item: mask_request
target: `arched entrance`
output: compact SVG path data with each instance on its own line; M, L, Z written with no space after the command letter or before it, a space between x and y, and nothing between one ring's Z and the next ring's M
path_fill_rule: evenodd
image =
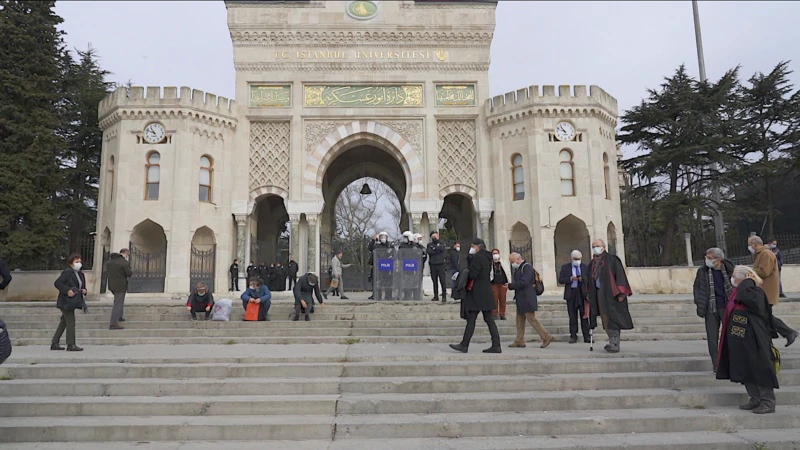
M369 240L380 231L387 231L393 239L399 238L399 231L409 229L409 218L405 204L401 201L407 194L405 175L401 163L381 146L367 140L357 140L340 150L336 158L332 160L323 177L322 188L324 206L320 220L321 247L320 252L320 267L325 275L335 251L343 251L344 262L353 266L343 269L344 287L350 291L367 290L371 289L369 281ZM369 188L369 194L361 193L365 182Z
M576 249L582 252L585 260L591 259L590 246L590 236L585 222L575 216L570 214L558 222L555 230L554 237L555 258L556 268L560 268L564 264L568 263L571 259L571 252Z
M473 196L468 192L455 192L445 196L442 208L439 214L439 218L444 220L445 232L439 234L445 234L448 248L456 241L460 242L463 249L468 249L472 239L477 238L477 228L476 213L473 201ZM432 223L434 218L429 218Z
M533 264L533 252L532 237L529 228L524 224L518 221L512 228L511 233L511 237L509 244L510 253L517 252L527 261Z
M214 287L216 252L216 242L214 234L210 228L203 226L195 231L191 244L190 273L190 290L194 288L198 282L203 282L207 284L210 292L214 292Z
M615 255L617 254L617 231L616 227L613 222L609 222L607 229L607 244L609 253Z
M130 263L133 273L129 285L129 293L164 293L167 262L167 241L163 227L153 221L146 219L134 227L130 237Z
M256 198L253 212L251 216L255 219L255 227L251 227L251 238L250 259L257 264L264 263L268 265L280 262L284 265L288 265L290 233L289 217L283 196L275 194L266 194Z

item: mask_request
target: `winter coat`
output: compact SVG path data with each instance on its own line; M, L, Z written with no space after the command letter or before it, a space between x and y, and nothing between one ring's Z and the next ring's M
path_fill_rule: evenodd
M290 261L288 264L288 276L293 278L297 276L299 269L299 268L298 264L294 261Z
M726 311L725 327L720 338L719 354L716 378L738 383L750 383L763 387L779 388L778 381L772 361L770 327L770 308L764 292L752 279L746 279L736 288L733 301L740 309L735 309L728 315Z
M753 269L763 280L762 288L765 294L767 299L771 305L775 305L779 303L780 287L780 274L777 263L777 259L773 251L764 245L760 250L755 253L754 258Z
M534 285L534 271L532 265L527 262L523 262L513 275L514 281L508 284L508 289L513 290L517 306L517 312L521 314L538 311L538 299Z
M452 247L449 251L449 269L455 271L459 270L460 264L460 251L455 251Z
M712 276L711 269L704 265L697 270L696 277L694 283L693 290L694 302L697 308L697 315L704 318L708 312L710 303L716 301L715 293L709 291L710 286L708 277ZM723 259L723 270L722 272L723 278L731 278L735 265L730 261ZM725 311L719 311L721 316Z
M462 307L466 312L475 311L492 311L495 307L495 301L491 285L492 267L492 256L490 252L482 249L470 258L468 258L468 270L469 274L468 278L472 283L472 289L467 291L466 297L462 303Z
M107 281L107 288L113 293L118 293L127 292L128 288L128 280L132 275L132 270L127 260L120 253L112 253L106 265Z
M214 303L213 294L210 292L208 292L203 296L198 295L195 289L190 295L187 301L187 305L197 309L202 308L211 307L213 308Z
M320 291L319 282L312 287L308 281L308 274L307 274L300 277L295 284L293 291L294 298L296 304L300 302L300 300L305 300L307 304L313 305L315 297L318 303L324 304Z
M622 262L617 256L605 252L598 260L603 267L599 267L599 276L600 286L598 290L592 275L595 267L599 263L597 258L592 258L586 272L582 275L590 304L590 328L596 328L601 306L608 316L610 323L604 324L605 329L618 330L630 330L634 328L628 305L628 297L632 294ZM623 296L622 302L618 298L619 294ZM615 282L612 287L612 275Z
M68 267L61 274L54 284L59 293L57 300L57 308L64 310L67 303L68 293L72 289L74 296L80 296L83 300L83 308L86 308L86 304L85 299L79 289L87 289L86 284L85 275L81 272ZM78 279L78 278L80 278L80 284Z
M429 256L429 266L439 266L445 264L445 245L439 240L435 240L427 244L426 252Z
M4 290L8 286L12 279L12 276L8 267L4 261L0 260L0 278L2 278L2 281L0 281L0 290Z

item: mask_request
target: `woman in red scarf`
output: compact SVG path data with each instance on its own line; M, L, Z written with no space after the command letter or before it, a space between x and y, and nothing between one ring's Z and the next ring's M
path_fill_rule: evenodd
M750 399L747 404L740 406L740 409L752 411L756 414L766 414L775 412L775 397L774 390L779 387L770 349L771 343L770 311L765 293L759 286L762 280L753 270L745 266L736 266L731 281L734 288L727 303L720 339L717 372L717 379L727 379L732 382L744 384Z

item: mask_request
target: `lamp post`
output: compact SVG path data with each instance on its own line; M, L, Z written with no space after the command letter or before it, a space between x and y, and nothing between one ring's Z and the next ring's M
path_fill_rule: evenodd
M724 218L720 207L721 203L721 194L718 182L715 181L711 183L712 191L712 197L715 204L713 211L716 242L718 248L722 249L727 256L724 227ZM695 35L700 78L701 82L706 83L707 79L706 75L703 49L699 15L698 4L697 0L692 0ZM712 174L719 174L719 166L715 161L710 167Z

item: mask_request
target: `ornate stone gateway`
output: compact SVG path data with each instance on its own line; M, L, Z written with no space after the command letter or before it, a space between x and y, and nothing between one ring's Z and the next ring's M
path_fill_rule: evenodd
M203 282L208 285L209 292L214 292L215 288L215 283L214 279L215 273L216 245L213 245L209 250L202 250L192 246L191 250L190 269L190 292L198 283Z

